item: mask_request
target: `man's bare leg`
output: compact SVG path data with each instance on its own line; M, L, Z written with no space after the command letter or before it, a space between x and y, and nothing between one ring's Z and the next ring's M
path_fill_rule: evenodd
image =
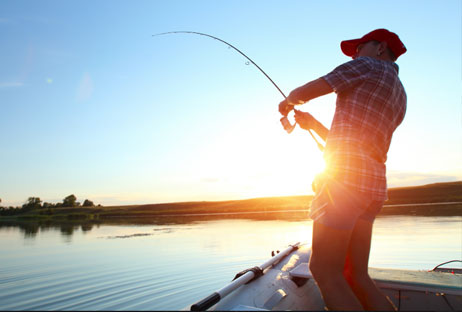
M382 293L368 274L368 265L371 242L373 224L363 219L359 219L356 224L351 234L350 241L347 253L347 259L345 266L344 274L354 293L366 310L375 311L392 311L396 310L390 300Z
M309 266L311 271L324 299L325 304L329 310L363 310L362 305L355 295L343 274L348 247L352 230L340 230L329 227L315 221L313 224L313 232L312 251Z

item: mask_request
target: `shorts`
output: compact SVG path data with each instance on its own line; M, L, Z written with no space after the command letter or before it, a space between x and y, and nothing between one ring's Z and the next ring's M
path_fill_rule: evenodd
M377 215L382 209L384 201L377 201L372 199L365 193L360 192L346 186L342 183L330 178L322 182L319 189L316 193L311 205L309 216L314 221L322 223L322 224L336 229L347 230L353 229L358 219L361 219L373 223Z

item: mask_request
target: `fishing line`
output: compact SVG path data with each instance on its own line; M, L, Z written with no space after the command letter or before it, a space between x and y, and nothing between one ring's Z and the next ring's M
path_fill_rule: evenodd
M268 80L272 83L284 98L285 99L287 99L287 97L277 85L262 68L261 68L250 58L240 50L231 44L217 37L207 34L199 32L189 31L171 31L169 32L158 33L153 35L152 36L152 37L164 35L175 34L192 34L204 36L217 40L227 45L227 46L232 48L243 56L250 62L258 69L259 69L261 73L265 75ZM312 130L308 130L310 134L317 144L319 149L323 152L324 146L320 144L311 131ZM248 65L247 61L245 65Z

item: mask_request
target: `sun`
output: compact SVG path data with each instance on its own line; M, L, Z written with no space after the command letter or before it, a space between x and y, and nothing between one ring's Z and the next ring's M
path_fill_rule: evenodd
M313 194L311 184L316 174L323 172L324 164L321 153L307 131L302 130L298 127L289 135L282 128L274 127L266 127L253 128L244 120L223 132L219 139L205 146L198 161L196 170L202 181L215 182L214 184L208 184L210 190L232 194L234 198L246 198ZM265 121L261 121L259 125L265 125Z

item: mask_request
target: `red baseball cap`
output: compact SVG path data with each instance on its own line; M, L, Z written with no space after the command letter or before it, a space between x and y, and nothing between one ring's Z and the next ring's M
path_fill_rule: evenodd
M386 29L377 29L368 33L361 38L357 39L347 40L341 42L341 49L344 54L352 58L356 53L356 49L359 44L365 43L373 40L381 42L385 41L397 59L401 55L405 53L407 50L403 43L395 33L391 32Z

